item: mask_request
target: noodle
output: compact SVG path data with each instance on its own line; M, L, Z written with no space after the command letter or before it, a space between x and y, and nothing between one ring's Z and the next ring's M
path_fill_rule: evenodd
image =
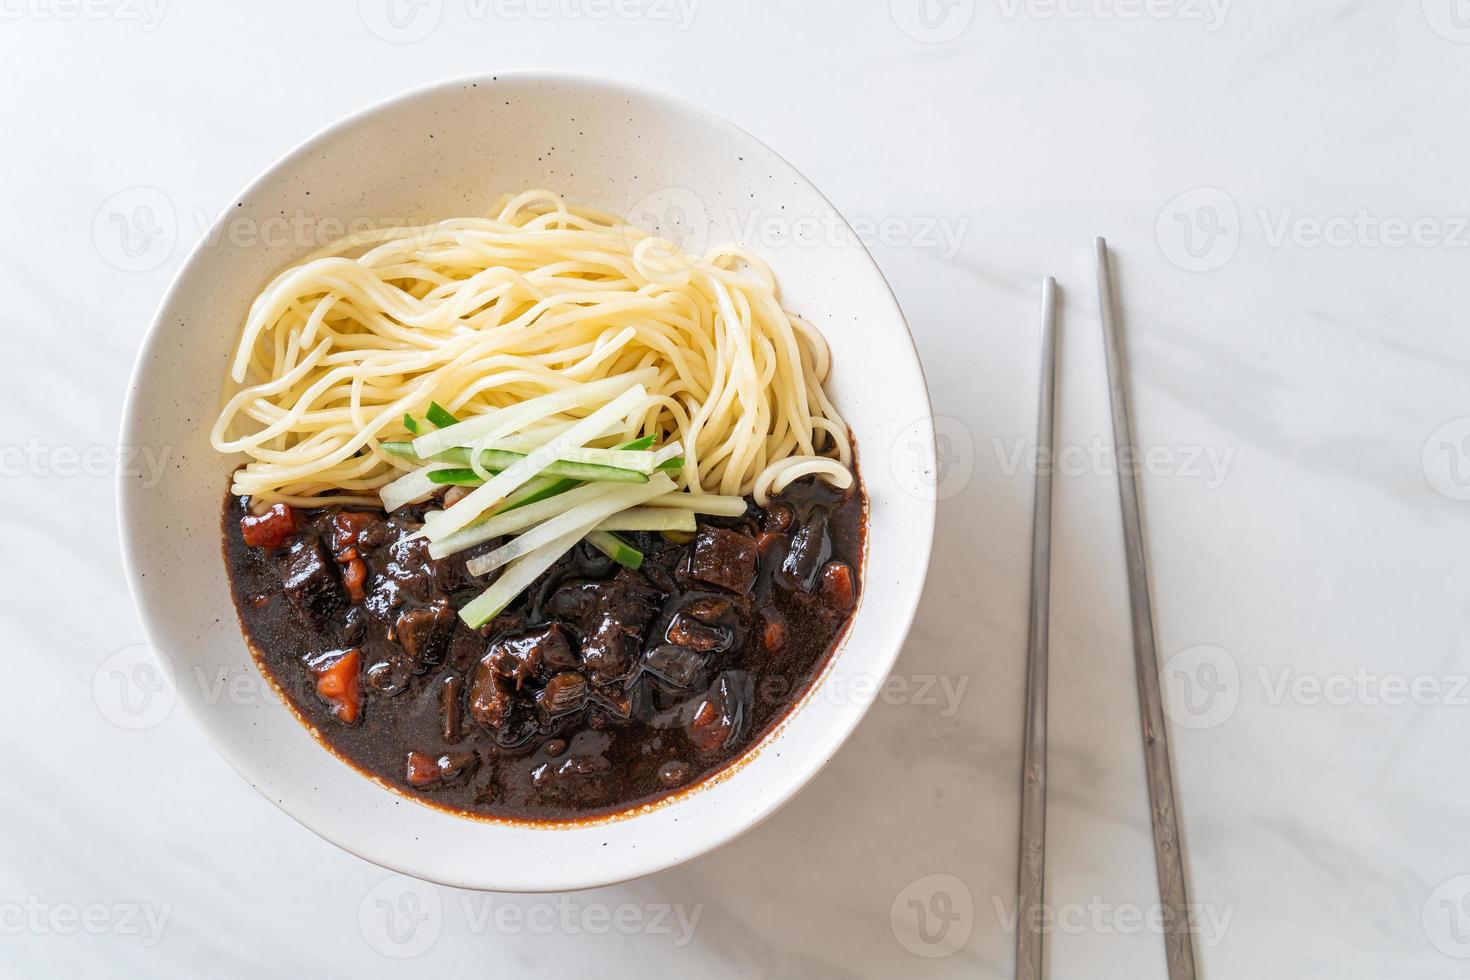
M668 242L606 214L570 207L551 191L535 190L501 200L490 217L451 219L427 226L378 229L345 238L280 273L253 302L231 364L225 403L210 433L215 449L251 457L234 475L232 493L309 507L330 501L377 506L376 491L413 465L380 449L379 442L408 436L402 420L437 401L461 419L490 412L538 395L643 368L656 367L659 378L647 386L654 406L616 435L682 440L686 460L678 482L693 493L753 494L761 506L793 480L815 474L843 488L851 485L852 452L846 426L822 390L831 362L822 334L780 307L773 273L760 258L740 248L721 248L695 260Z

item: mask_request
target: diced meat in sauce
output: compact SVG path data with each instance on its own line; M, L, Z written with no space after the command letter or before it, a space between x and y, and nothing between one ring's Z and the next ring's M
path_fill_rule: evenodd
M791 507L783 503L773 503L765 512L761 525L763 531L773 533L783 533L789 530L795 518Z
M288 548L282 564L282 580L283 590L290 601L299 611L315 619L320 619L330 614L347 601L335 571L335 564L328 556L322 541L318 536L295 540Z
M368 688L376 693L391 697L407 690L413 671L412 665L403 649L391 641L375 639L365 645L366 663L363 676Z
M588 692L587 680L583 675L573 672L565 672L554 675L536 697L538 704L548 716L553 717L579 710L585 705Z
M350 548L361 548L366 551L379 547L387 543L390 532L387 520L379 515L367 512L340 511L334 514L330 521L332 549L338 554Z
M567 636L560 626L553 624L501 637L492 643L482 665L511 682L516 690L524 688L528 682L539 674L544 665L559 667L575 663Z
M487 731L503 742L510 736L512 730L513 712L515 705L514 690L509 681L482 662L476 669L469 691L468 711L472 718Z
M406 759L406 782L417 788L426 788L454 781L470 773L477 765L478 759L474 752L446 752L435 757L423 752L410 751Z
M855 600L855 587L851 569L845 562L835 561L829 563L823 568L821 578L821 594L826 608L835 613L845 613L853 607Z
M444 662L455 627L456 616L447 599L441 599L428 606L400 612L395 624L396 638L407 654L417 674Z
M645 560L634 572L583 543L561 558L490 624L472 631L456 613L491 580L469 575L463 563L486 548L435 561L419 533L428 506L411 505L391 515L364 509L294 509L251 515L245 502L230 498L224 522L227 561L238 610L262 668L274 676L301 714L339 755L378 777L451 809L500 817L561 820L625 810L691 786L727 765L770 730L804 691L842 634L858 595L862 552L862 497L803 479L763 509L752 506L739 518L701 518L695 534L627 533Z
M739 622L739 615L733 603L729 599L701 597L686 604L674 614L665 633L665 638L669 643L703 653L724 653L735 644Z
M782 565L781 572L784 581L790 586L809 592L813 591L824 564L832 557L833 549L826 511L820 511L794 533Z
M715 527L703 530L696 536L690 560L689 574L693 579L742 595L748 594L755 583L758 553L754 540L746 535L724 528Z
M686 728L690 742L698 752L707 755L718 753L731 747L742 735L747 722L752 694L750 678L741 672L727 671L718 676L701 701L695 704Z
M554 594L547 605L547 613L570 623L581 633L581 661L595 684L611 684L626 679L636 666L646 630L658 611L656 590L638 573L624 569L608 582L578 582L563 587Z
M646 669L660 679L678 688L684 689L691 686L706 666L706 658L695 650L673 644L663 644L651 650L645 655L644 664Z

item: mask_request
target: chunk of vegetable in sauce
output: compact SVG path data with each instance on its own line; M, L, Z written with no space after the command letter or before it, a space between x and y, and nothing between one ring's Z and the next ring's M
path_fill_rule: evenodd
M329 703L333 716L347 724L355 724L360 716L362 705L362 692L360 683L361 651L355 648L330 654L313 662L310 669L315 678L315 689L317 694Z
M297 530L298 525L296 511L285 503L275 503L263 514L258 515L248 514L241 518L240 524L242 536L246 544L255 547L270 549L280 548Z

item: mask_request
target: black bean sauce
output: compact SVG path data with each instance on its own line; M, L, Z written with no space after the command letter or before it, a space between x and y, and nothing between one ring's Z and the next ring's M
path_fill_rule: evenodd
M616 812L666 796L724 768L762 738L800 698L844 632L858 597L865 505L859 488L845 493L808 478L740 519L701 518L695 535L625 534L646 556L639 571L625 569L584 543L562 558L497 618L478 631L467 628L456 612L490 582L467 574L465 561L502 543L498 540L444 560L432 560L418 532L424 510L410 507L393 514L328 508L249 517L248 501L227 496L223 518L225 560L242 626L260 665L330 748L353 765L429 802L473 814L533 820L565 820Z

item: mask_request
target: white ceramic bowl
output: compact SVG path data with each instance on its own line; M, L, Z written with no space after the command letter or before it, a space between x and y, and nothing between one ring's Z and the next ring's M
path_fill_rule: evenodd
M179 701L234 768L272 802L329 841L384 867L454 886L515 891L565 890L613 883L669 868L733 839L784 804L831 758L858 723L898 654L918 603L932 540L935 503L923 490L935 469L930 410L919 362L901 313L876 265L832 207L789 163L748 134L690 103L604 80L564 74L509 73L449 81L406 94L347 117L290 152L247 188L188 258L162 303L136 364L124 416L123 445L168 448L172 465L157 486L124 476L119 489L122 546L130 584L150 641L173 676ZM234 462L212 452L207 439L228 357L251 299L276 270L357 222L438 218L484 212L498 193L545 186L574 201L631 216L698 250L708 241L745 241L772 261L787 305L813 321L831 341L835 367L828 387L856 436L871 509L864 593L852 629L813 691L785 722L726 776L648 810L587 824L541 826L469 819L414 802L365 777L323 748L257 675L231 603L219 546L220 507Z

